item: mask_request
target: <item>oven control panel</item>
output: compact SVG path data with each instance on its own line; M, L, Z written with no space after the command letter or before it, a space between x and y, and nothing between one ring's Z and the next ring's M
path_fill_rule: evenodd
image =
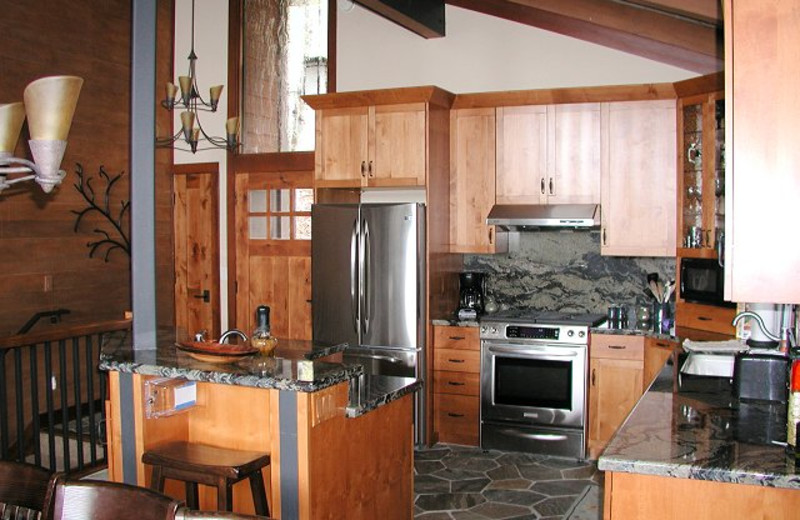
M508 326L506 329L506 338L531 339L559 340L560 327L528 326Z
M588 327L584 326L556 325L529 325L505 323L485 323L480 326L480 339L513 339L539 341L554 343L584 344L588 342Z

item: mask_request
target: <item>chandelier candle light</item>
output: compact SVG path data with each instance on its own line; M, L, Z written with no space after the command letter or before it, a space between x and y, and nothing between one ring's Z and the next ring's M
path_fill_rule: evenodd
M50 193L56 185L60 184L66 173L60 167L66 148L67 138L83 82L83 78L72 76L51 76L32 81L24 90L24 101L0 105L0 192L14 184L34 179L45 193ZM30 138L28 142L34 161L12 157L27 113ZM7 178L12 174L28 174L12 179Z
M223 148L233 151L238 145L239 117L230 117L226 123L226 137L216 137L208 135L202 126L199 115L200 111L216 112L221 94L223 89L223 85L212 86L209 90L209 99L207 103L200 95L197 87L196 68L197 56L194 49L195 11L195 0L192 5L191 40L191 49L188 57L189 63L189 75L178 77L178 86L170 82L166 83L166 97L160 104L168 110L185 109L180 115L181 121L181 128L173 136L162 138L156 138L157 147L172 147L195 153L199 150L218 148ZM188 150L175 146L181 138L190 146ZM202 139L213 146L198 149L198 144ZM180 99L176 98L180 90Z

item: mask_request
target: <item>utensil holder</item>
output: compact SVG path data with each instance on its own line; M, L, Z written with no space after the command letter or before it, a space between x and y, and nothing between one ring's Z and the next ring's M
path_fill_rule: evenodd
M653 305L652 321L653 325L653 331L659 333L669 334L672 323L672 314L669 302L665 303L655 302Z

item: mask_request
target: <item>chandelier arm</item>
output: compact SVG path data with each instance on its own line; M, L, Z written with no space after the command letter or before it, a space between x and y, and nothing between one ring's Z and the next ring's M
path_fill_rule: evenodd
M0 158L0 175L5 175L15 173L34 173L30 178L35 178L36 176L41 174L40 168L34 163L26 159L14 157ZM12 181L6 181L10 184ZM25 180L29 180L26 176ZM18 166L12 166L14 165L20 165Z

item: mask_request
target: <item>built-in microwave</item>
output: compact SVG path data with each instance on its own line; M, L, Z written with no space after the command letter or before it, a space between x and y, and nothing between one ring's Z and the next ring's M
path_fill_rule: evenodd
M724 301L724 269L716 259L698 258L680 258L680 279L679 296L686 301L696 303L728 307L735 307L736 303Z

